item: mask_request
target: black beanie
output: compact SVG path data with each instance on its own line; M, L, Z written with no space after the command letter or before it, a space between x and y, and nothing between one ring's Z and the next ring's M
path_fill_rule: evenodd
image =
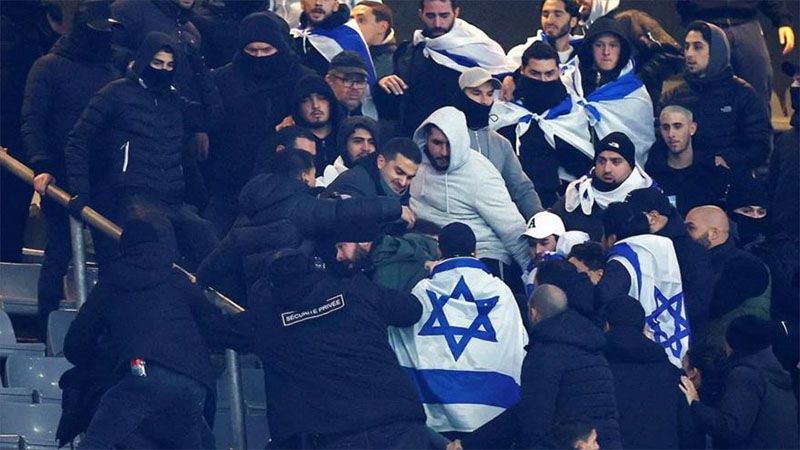
M159 242L159 237L156 228L149 222L139 219L134 219L125 224L119 243L120 251L124 253L129 249L138 245L154 242Z
M637 189L629 193L624 201L631 205L634 210L643 213L648 213L651 211L655 211L664 216L670 216L674 210L666 195L656 187L650 186L651 187Z
M265 13L261 12L251 14L244 18L240 23L238 39L239 48L243 49L249 44L253 42L264 42L269 44L276 48L279 52L286 52L286 39L283 35L281 28L277 22Z
M753 315L746 315L737 318L730 322L725 337L727 344L735 351L746 354L757 352L770 346L772 333L770 323L768 320L761 319Z
M602 151L611 151L620 154L629 164L632 169L636 166L635 151L635 147L628 136L621 132L612 132L598 142L595 148L595 159Z
M614 298L609 301L607 308L607 319L608 323L612 328L625 326L635 328L639 330L643 329L645 324L645 312L639 301L632 297L626 295Z
M444 259L462 256L473 256L476 248L476 238L474 233L468 225L458 222L453 222L444 227L439 234L438 242L442 257Z

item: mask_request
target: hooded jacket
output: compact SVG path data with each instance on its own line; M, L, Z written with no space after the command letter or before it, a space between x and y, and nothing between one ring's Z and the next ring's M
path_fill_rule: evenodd
M294 37L297 54L301 57L303 64L311 69L321 77L324 77L328 71L330 63L304 36ZM338 27L342 26L350 20L350 9L346 4L339 3L338 10L334 12L321 23L313 25L314 28L332 30ZM304 11L300 17L300 28L305 30L309 25L307 14Z
M172 268L173 254L162 243L146 242L132 247L109 265L107 277L101 279L79 312L65 337L64 354L75 365L90 364L99 352L98 338L108 339L119 350L115 374L120 377L129 372L130 359L141 358L148 362L153 362L198 381L210 389L215 388L215 377L211 367L208 349L197 324L221 323L221 313L207 301L202 291L182 274Z
M792 389L792 383L789 374L782 369L770 346L754 353L748 354L733 353L726 370L724 394L717 409L698 402L692 402L691 407L692 416L699 427L714 439L715 448L760 449L781 449L798 447L798 403Z
M242 214L217 248L203 261L198 270L198 279L206 285L214 286L222 292L243 303L247 296L247 289L258 279L261 269L276 249L300 247L304 239L317 239L331 237L340 241L361 242L368 239L358 235L367 224L390 222L400 219L401 214L400 201L388 198L372 198L340 200L315 198L307 186L300 181L279 174L257 175L243 188L239 198Z
M339 103L329 85L320 76L312 75L299 80L294 89L291 99L291 113L295 123L300 126L310 128L302 116L301 107L303 100L312 94L319 94L329 101L329 121L331 128L330 134L324 138L315 137L316 145L316 153L315 162L317 174L323 174L326 167L334 162L338 155L337 140L337 134L340 123L346 116L344 109Z
M371 280L381 286L403 292L410 292L419 281L430 276L429 272L424 266L425 262L439 260L438 248L436 240L420 234L409 233L402 236L383 235L374 241L374 245L370 253L371 267Z
M709 24L711 35L709 54L709 64L705 73L700 75L686 73L680 83L661 97L661 106L679 105L691 110L698 125L697 133L692 137L696 158L722 156L733 171L746 171L754 169L765 161L769 153L772 132L769 114L763 101L748 83L734 75L730 62L730 46L724 31L715 25Z
M414 141L423 151L422 163L412 184L410 205L418 219L427 220L443 227L456 220L470 226L476 236L478 257L498 260L510 265L514 260L521 267L526 267L528 260L527 246L521 237L526 224L510 197L501 175L488 159L470 148L469 134L464 114L453 107L445 107L436 111L422 123L414 135ZM449 140L450 160L447 170L441 173L431 165L426 148L426 128L428 124L434 125L441 130Z
M95 93L121 75L112 65L109 45L105 53L92 51L92 45L76 30L86 24L75 23L76 31L59 39L47 55L42 56L35 62L28 75L23 102L21 134L27 152L29 164L36 173L49 173L55 176L57 184L66 188L64 152L68 134Z
M245 53L243 48L251 42L242 42L232 62L211 73L223 99L225 117L221 124L210 133L210 146L209 159L211 166L209 173L212 191L225 190L235 197L249 179L258 153L270 151L266 146L275 132L275 128L284 118L293 112L288 93L293 91L297 81L313 73L302 65L287 43L288 35L284 36L276 23L264 13L256 13L245 18L241 25L242 32L257 27L260 36L251 38L268 43L277 49L278 53L272 56L255 58ZM266 62L262 68L251 67L256 63Z
M620 25L613 19L609 17L602 17L594 22L589 29L579 50L579 55L581 76L583 87L583 95L587 96L603 85L618 78L621 72L629 62L633 56L633 52L632 47ZM604 72L599 71L595 66L593 55L593 42L602 34L613 34L619 39L621 47L619 61L612 71Z
M86 197L96 189L134 189L150 193L171 204L183 201L184 177L182 162L182 150L187 127L194 121L205 119L214 124L222 115L222 104L217 90L207 72L200 74L203 103L190 102L181 96L171 87L164 90L149 89L141 78L143 72L159 49L166 47L173 49L176 59L181 60L174 41L166 34L153 32L145 39L126 77L109 83L94 96L70 133L65 151L65 159L70 186L74 193Z

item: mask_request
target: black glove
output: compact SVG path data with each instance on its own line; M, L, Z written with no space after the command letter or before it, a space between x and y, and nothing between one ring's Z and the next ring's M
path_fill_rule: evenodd
M88 206L82 195L74 195L69 201L67 205L68 213L73 217L79 220L82 220L81 213L84 207Z

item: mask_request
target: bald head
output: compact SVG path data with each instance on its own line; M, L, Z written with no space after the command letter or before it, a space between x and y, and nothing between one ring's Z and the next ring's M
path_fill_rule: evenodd
M566 293L558 287L550 284L542 284L535 289L529 301L529 312L531 323L536 323L554 316L566 310L568 305Z
M716 206L707 205L694 208L686 216L685 222L689 235L697 242L709 249L725 243L728 239L730 227L728 218L724 210Z

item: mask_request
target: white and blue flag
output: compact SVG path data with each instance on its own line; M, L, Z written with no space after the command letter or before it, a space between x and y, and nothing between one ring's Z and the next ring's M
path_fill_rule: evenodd
M617 242L609 251L609 260L621 263L627 270L631 279L631 287L628 295L640 301L646 316L646 324L653 333L655 341L664 347L669 359L676 367L681 368L681 360L689 348L690 326L685 307L680 270L672 241L665 237L649 234L630 237Z
M473 67L481 67L497 77L512 73L520 66L507 57L502 47L477 27L461 19L456 19L451 30L435 39L424 36L422 30L415 30L413 37L413 45L425 44L423 54L437 63L458 72L462 72Z
M483 263L472 257L446 259L435 267L430 278L420 281L412 291L424 307L422 317L416 325L406 328L389 328L390 342L400 363L411 377L418 390L427 415L427 425L439 432L451 431L470 432L485 424L518 402L520 397L520 375L528 338L513 294L503 281L491 275Z
M631 60L622 70L618 78L603 85L587 96L584 96L579 65L579 58L574 58L562 67L562 80L578 105L582 107L591 127L595 130L598 140L602 139L612 132L621 131L630 138L635 147L637 165L644 167L647 160L647 155L655 140L655 132L652 100L644 85L634 72L634 64Z

